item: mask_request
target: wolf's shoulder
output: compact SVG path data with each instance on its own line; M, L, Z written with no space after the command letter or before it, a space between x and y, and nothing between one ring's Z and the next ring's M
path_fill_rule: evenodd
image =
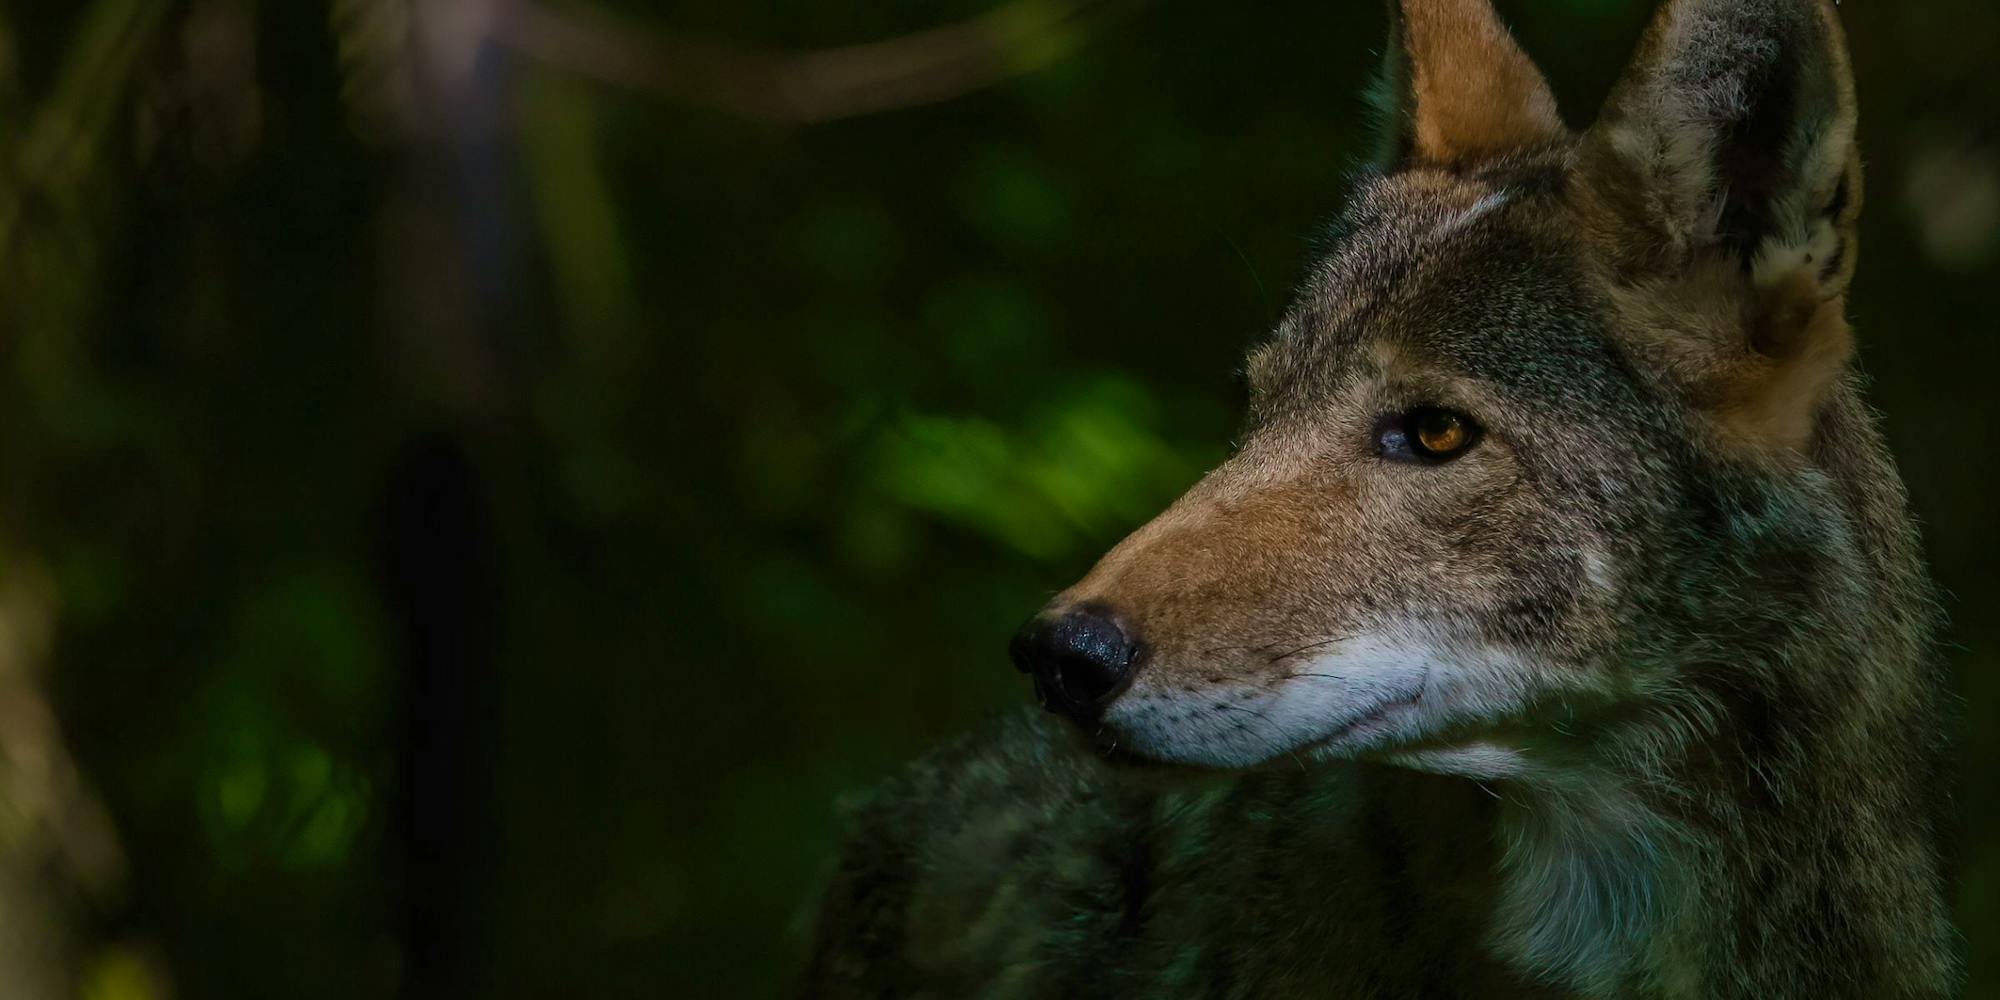
M1071 808L1112 795L1116 784L1104 762L1086 750L1074 728L1046 713L1024 708L1005 713L913 761L865 797L854 813L855 834L902 834L905 838L947 836L965 827L992 824L1033 828L1061 818L1076 819Z
M1224 776L1136 773L1104 763L1074 730L1039 714L1022 712L939 749L887 781L852 812L846 847L817 914L804 995L811 997L986 997L1350 996L1395 997L1506 995L1507 976L1480 955L1443 944L1477 932L1457 925L1452 906L1477 890L1467 872L1490 860L1478 845L1454 842L1431 851L1409 849L1417 829L1483 829L1492 799L1466 782L1371 766L1274 769ZM1327 951L1325 940L1348 941L1354 953Z
M1108 849L1146 804L1107 775L1107 767L1084 750L1074 734L1039 712L1021 710L932 752L881 784L850 812L845 847L817 912L808 977L808 996L950 995L954 983L989 985L1058 943L1047 939L1063 927L1087 938L1094 913L1116 920L1120 859Z

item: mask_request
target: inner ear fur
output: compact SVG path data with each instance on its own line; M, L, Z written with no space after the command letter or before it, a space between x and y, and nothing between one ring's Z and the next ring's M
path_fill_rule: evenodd
M1613 284L1611 294L1617 330L1649 368L1663 373L1689 402L1707 415L1721 442L1738 450L1772 456L1803 453L1810 445L1822 402L1847 369L1852 353L1852 338L1841 301L1822 298L1818 283L1801 270L1780 284L1747 293L1741 265L1723 257L1709 257L1669 279Z
M1544 148L1569 136L1544 76L1502 25L1489 0L1388 0L1390 36L1377 100L1385 120L1384 166L1391 169L1420 165L1455 167L1528 149Z
M1656 349L1674 356L1692 391L1731 436L1753 444L1801 449L1808 441L1820 405L1852 355L1843 299L1856 259L1856 224L1861 198L1854 90L1845 42L1830 0L1669 0L1649 27L1638 56L1578 148L1578 189L1583 227L1610 266L1622 300L1648 319L1641 324ZM1640 297L1658 297L1658 310L1637 305Z
M1748 362L1737 366L1736 377L1721 415L1725 427L1750 444L1762 443L1791 450L1802 450L1809 444L1821 401L1848 366L1853 350L1852 334L1840 301L1825 299L1816 276L1804 269L1790 272L1773 287L1759 289L1749 316L1752 332Z

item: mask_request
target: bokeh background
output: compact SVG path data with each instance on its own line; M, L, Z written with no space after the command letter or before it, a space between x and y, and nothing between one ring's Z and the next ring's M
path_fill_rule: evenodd
M1370 141L1360 96L1378 61L1382 11L1368 2L969 0L596 2L528 0L7 0L0 4L0 994L22 998L765 997L784 992L815 883L831 862L840 798L1027 693L1002 653L1013 626L1222 455L1235 420L1239 352L1271 323ZM1978 997L2000 991L2000 633L1995 451L2000 448L2000 8L1990 0L1847 0L1870 170L1863 263L1852 300L1864 357L1956 619L1950 650L1964 707L1958 902ZM1621 68L1652 5L1646 0L1517 0L1500 4L1580 125Z

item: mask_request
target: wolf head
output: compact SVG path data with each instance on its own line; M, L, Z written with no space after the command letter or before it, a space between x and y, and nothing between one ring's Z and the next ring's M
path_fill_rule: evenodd
M1589 752L1595 735L1643 718L1655 733L1700 729L1736 689L1783 701L1798 687L1869 689L1860 660L1797 679L1798 641L1896 631L1871 581L1895 575L1875 555L1901 500L1846 378L1851 347L1844 311L1860 196L1854 88L1832 0L1673 0L1662 10L1596 123L1579 135L1564 125L1546 83L1483 0L1405 0L1392 6L1383 162L1359 187L1286 317L1246 362L1252 402L1237 453L1055 599L1017 638L1013 653L1048 705L1077 720L1107 748L1157 761L1238 768L1286 758L1373 757L1450 773L1499 778Z

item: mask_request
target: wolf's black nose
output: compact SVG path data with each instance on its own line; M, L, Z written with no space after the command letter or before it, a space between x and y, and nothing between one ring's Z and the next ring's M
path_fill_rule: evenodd
M1082 723L1095 722L1107 704L1129 684L1141 649L1112 617L1102 610L1087 607L1056 616L1040 616L1030 621L1014 638L1009 649L1016 667L1033 676L1037 693L1044 707Z

